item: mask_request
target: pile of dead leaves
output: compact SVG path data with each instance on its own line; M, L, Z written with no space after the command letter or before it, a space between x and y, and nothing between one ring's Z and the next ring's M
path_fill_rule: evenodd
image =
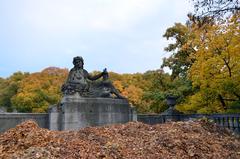
M82 129L78 131L52 131L45 129L39 128L37 124L33 121L27 121L0 135L0 158L29 159L52 158L77 158L132 158L151 158L161 158L165 159L170 158L215 158L219 159L223 158L238 159L240 158L240 140L228 131L206 121L201 120L202 121L176 122L172 122L156 125L148 125L138 122L131 122L126 124L122 124L100 127L91 127Z

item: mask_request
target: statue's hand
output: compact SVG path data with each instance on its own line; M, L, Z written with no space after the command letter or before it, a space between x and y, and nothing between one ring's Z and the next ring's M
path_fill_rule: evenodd
M109 73L107 72L107 68L105 68L102 73L105 74Z
M102 74L104 80L108 79L108 73L106 68L105 68L102 73Z

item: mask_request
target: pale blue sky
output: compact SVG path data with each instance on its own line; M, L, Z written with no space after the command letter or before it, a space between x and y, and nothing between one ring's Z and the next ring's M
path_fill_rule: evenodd
M7 77L16 71L31 72L38 72L47 67L53 66L63 68L72 68L72 58L75 56L82 56L85 61L85 68L90 71L97 70L102 70L106 67L109 71L113 71L119 73L130 73L143 72L160 68L162 62L162 58L171 55L162 49L169 43L162 36L167 28L171 26L176 22L180 22L184 23L187 19L187 13L193 10L192 5L188 0L0 0L0 55L1 59L0 66L0 77Z

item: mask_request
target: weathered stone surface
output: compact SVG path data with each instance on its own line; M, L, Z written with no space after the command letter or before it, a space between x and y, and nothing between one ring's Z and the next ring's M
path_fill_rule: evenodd
M84 61L82 57L78 56L73 58L73 62L74 66L70 71L68 75L67 79L63 85L61 90L64 95L73 95L77 93L81 96L84 97L88 97L90 98L95 97L114 98L114 97L122 99L124 98L120 93L114 86L110 80L109 81L109 77L106 67L100 74L94 75L95 76L89 74L88 71L83 68L84 64ZM96 81L96 80L101 78L102 76L102 81Z
M48 128L49 127L48 122L48 114L44 113L0 113L0 132L3 132L9 129L14 127L18 124L19 124L24 121L32 119L33 120L38 123L40 127L44 128Z
M62 100L59 108L55 107L51 108L50 113L50 130L77 130L80 128L91 126L96 126L112 124L117 123L125 123L133 120L133 112L134 114L133 108L131 108L127 100L125 99L100 98L85 98L76 94L74 95L65 95Z
M6 113L7 112L6 108L2 107L0 107L0 113Z
M49 129L52 130L60 130L61 126L61 122L60 119L61 121L60 114L60 110L61 112L59 105L54 105L50 107L48 111L49 121Z
M74 67L70 71L67 79L63 85L62 88L63 97L60 105L54 106L49 109L49 121L50 123L49 128L52 130L77 130L77 129L89 126L97 126L118 123L125 123L134 119L138 119L132 114L136 113L133 108L131 108L128 102L118 91L113 85L109 79L107 69L105 69L102 73L92 76L83 68L84 62L82 57L76 56L73 60ZM102 81L94 81L101 78L102 76Z

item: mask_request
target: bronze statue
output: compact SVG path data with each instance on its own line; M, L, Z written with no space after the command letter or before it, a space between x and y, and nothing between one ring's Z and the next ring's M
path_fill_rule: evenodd
M84 62L83 58L78 56L73 58L73 62L74 66L75 67L70 70L68 77L66 81L63 85L62 87L62 91L64 95L71 95L77 93L81 96L86 97L106 97L110 98L115 96L112 95L114 95L118 98L124 98L124 97L120 95L119 91L115 88L109 79L107 70L106 68L99 74L92 76L83 68ZM103 80L102 81L96 81L97 79L101 78L102 76ZM95 81L97 82L91 82Z

